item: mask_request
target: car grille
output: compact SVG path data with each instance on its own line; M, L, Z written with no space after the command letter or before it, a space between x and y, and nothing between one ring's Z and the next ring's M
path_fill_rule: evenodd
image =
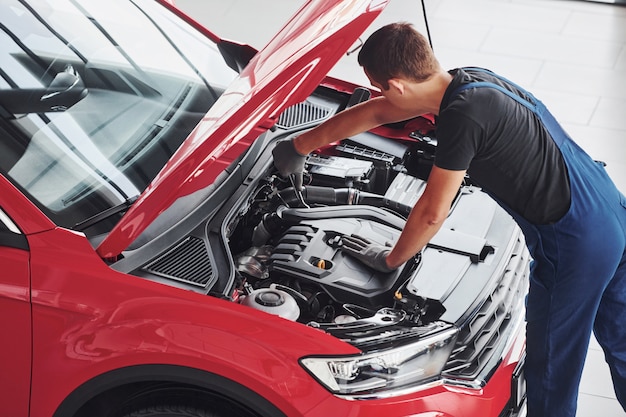
M443 372L445 378L455 380L461 383L466 382L469 386L483 385L491 370L487 366L496 355L500 355L509 342L515 327L520 321L524 312L524 298L527 290L529 270L529 262L530 256L527 250L523 236L520 231L519 237L514 247L508 263L502 275L493 283L491 290L469 319L461 327L455 348Z

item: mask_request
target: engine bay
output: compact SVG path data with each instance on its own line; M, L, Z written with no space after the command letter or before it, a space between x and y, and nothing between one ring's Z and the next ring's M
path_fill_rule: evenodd
M421 295L410 286L422 264L422 252L391 273L383 273L369 268L341 250L343 236L357 235L377 244L391 246L396 242L404 226L407 215L426 187L426 179L432 158L427 148L407 145L369 132L330 146L307 158L304 190L299 194L290 182L273 173L262 180L249 200L245 214L234 219L229 240L237 272L237 279L232 299L248 306L307 324L326 326L339 325L385 316L381 323L408 322L422 326L437 320L445 310L440 300Z

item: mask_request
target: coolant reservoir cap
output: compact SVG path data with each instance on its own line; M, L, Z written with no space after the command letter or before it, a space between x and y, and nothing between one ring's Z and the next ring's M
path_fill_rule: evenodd
M241 303L244 305L289 319L295 321L300 316L300 309L294 297L282 290L273 288L263 288L252 291L248 296L244 297Z
M256 302L263 306L273 307L277 307L282 305L285 303L285 299L283 295L279 292L275 290L266 290L256 294L255 299Z

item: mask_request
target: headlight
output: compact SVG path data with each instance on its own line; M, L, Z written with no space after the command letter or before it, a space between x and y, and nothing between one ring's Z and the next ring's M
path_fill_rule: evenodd
M415 386L432 381L438 378L449 357L454 346L458 330L451 326L446 326L443 330L411 343L404 344L400 346L359 355L336 357L307 357L300 360L301 364L321 383L329 390L334 393L351 395L370 394Z

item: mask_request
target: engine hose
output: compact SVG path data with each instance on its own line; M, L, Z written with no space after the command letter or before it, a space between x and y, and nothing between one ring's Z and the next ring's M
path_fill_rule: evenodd
M336 205L369 205L381 208L387 208L403 216L407 216L413 207L394 201L392 201L379 194L364 192L354 188L335 188L316 186L308 186L303 188L302 195L305 201L309 204ZM282 189L279 193L281 200L290 207L301 207L302 203L293 187Z

